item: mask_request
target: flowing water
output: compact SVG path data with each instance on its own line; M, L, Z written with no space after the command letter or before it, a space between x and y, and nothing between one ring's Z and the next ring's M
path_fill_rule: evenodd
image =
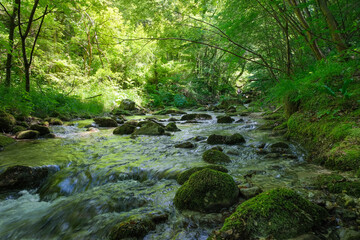
M246 144L236 146L222 146L224 150L231 158L232 162L226 165L230 175L240 184L246 184L243 176L253 172L251 181L265 190L278 187L304 188L315 175L327 171L319 167L304 162L304 152L295 143L289 143L295 158L266 158L257 152L257 147L263 144L267 146L272 143L285 140L272 136L270 131L261 131L256 128L264 121L254 117L243 117L245 122L230 124L217 124L215 120L189 124L176 123L182 131L174 133L173 136L141 136L134 138L112 134L113 129L102 129L98 132L88 132L80 126L92 121L79 121L73 126L61 126L51 128L58 138L18 142L6 148L0 155L0 172L9 166L17 165L36 166L49 166L54 172L39 189L28 190L0 195L0 239L106 239L112 227L130 216L141 216L151 213L166 213L169 217L165 223L158 224L156 230L146 235L144 239L206 239L211 232L222 224L223 214L203 214L192 212L178 212L173 205L174 195L180 186L176 181L177 174L192 167L206 165L201 156L204 151L213 147L204 141L196 142L196 149L175 149L174 144L200 136L206 137L213 133L225 135L240 133L246 138ZM131 117L137 119L147 117ZM214 120L216 114L212 113Z

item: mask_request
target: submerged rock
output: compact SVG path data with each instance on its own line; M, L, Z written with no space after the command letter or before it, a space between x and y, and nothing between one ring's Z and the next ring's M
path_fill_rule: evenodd
M219 212L221 209L232 206L238 199L238 195L239 191L232 177L225 173L209 169L203 169L191 175L188 181L185 182L177 191L174 199L174 203L177 208L181 210L191 210L203 212Z
M170 124L169 122L165 128L166 131L174 132L181 131L176 125L174 122L171 122Z
M264 238L285 239L298 236L305 233L309 232L313 227L320 226L322 222L328 215L327 211L303 198L294 191L287 189L276 189L262 193L255 197L239 205L236 211L231 216L226 219L222 228L208 239L251 239Z
M175 145L175 148L186 148L191 149L189 148L194 148L195 146L193 143L189 142L183 142L185 143L180 143Z
M15 125L16 124L16 120L13 115L3 112L0 111L0 131L3 132L10 132Z
M118 124L115 119L110 118L102 117L100 118L95 118L93 119L96 124L100 126L98 127L117 127L118 125Z
M217 123L231 123L235 121L235 119L234 119L229 116L218 116L217 119Z
M164 135L165 133L165 129L160 125L154 122L150 121L140 127L140 129L136 129L134 132L134 135Z
M205 114L186 114L181 117L181 119L182 121L187 120L210 120L212 119L211 115Z
M135 131L136 127L132 125L128 124L123 124L125 125L120 126L115 129L114 128L113 134L120 135L126 135L131 134Z
M40 186L41 182L47 177L49 173L49 169L44 167L38 167L34 168L25 166L14 166L6 169L6 171L0 174L0 191L4 191L18 189L34 188Z
M122 100L120 104L119 109L123 110L132 111L136 109L136 105L135 102L129 99L126 99Z
M31 125L30 128L32 130L38 131L41 136L44 135L48 134L50 133L50 129L48 127L37 124L33 125Z
M227 163L231 162L230 158L227 155L220 151L215 149L212 149L205 151L202 156L202 157L205 162L212 163Z
M22 131L17 133L16 138L19 139L35 139L39 137L40 133L38 131L32 130L25 130L27 131Z
M212 145L217 144L221 144L234 145L244 143L245 141L244 137L240 134L238 133L236 133L230 136L226 136L214 134L210 135L207 140L207 143Z
M181 185L185 183L190 177L190 176L196 172L200 171L204 169L210 169L222 172L227 173L228 171L225 167L217 165L207 165L209 166L199 167L195 167L185 171L179 174L177 178L177 182Z

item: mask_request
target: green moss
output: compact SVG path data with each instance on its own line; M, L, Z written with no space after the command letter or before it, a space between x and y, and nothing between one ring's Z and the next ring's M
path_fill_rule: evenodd
M224 167L216 165L208 165L210 166L199 167L195 167L185 171L180 174L179 175L177 178L177 182L181 185L185 183L189 178L190 176L196 172L200 171L207 168L208 169L210 169L226 173L229 171Z
M177 191L174 199L174 203L177 208L181 210L185 209L204 212L217 212L225 207L229 207L237 201L239 191L232 177L225 173L209 169L204 169L191 175L188 181L185 182Z
M3 112L1 112L0 115L0 131L9 132L11 131L13 127L16 123L16 121L13 115Z
M6 146L15 142L15 140L14 139L1 134L0 135L0 146Z
M154 115L169 115L167 114L176 115L181 115L186 114L186 112L179 110L175 108L169 108L171 109L166 109L160 110L154 113Z
M123 124L125 125L120 126L115 129L114 128L113 134L120 135L124 135L131 134L135 131L136 127L132 125L128 124Z
M270 191L262 193L240 205L235 212L226 220L217 237L217 239L243 239L266 238L285 239L299 235L310 231L312 227L320 225L322 220L327 216L327 211L316 205L311 203L293 191L288 189L275 189ZM230 234L231 238L221 238L224 235ZM216 237L210 239L216 239Z
M50 125L63 125L63 123L60 119L56 118L47 118L46 121L48 121Z
M22 126L17 125L13 127L12 132L14 133L18 133L18 132L27 130L28 129Z
M215 149L211 149L204 152L202 157L205 162L212 163L227 163L231 162L230 158L227 155L220 151Z
M123 222L122 222L114 227L113 228L110 233L109 238L112 240L122 239L127 238L143 238L149 231L154 230L155 230L156 226L154 222L147 218L131 218L127 220Z
M344 192L348 194L356 197L360 197L360 182L358 181L349 181L347 180L343 177L339 175L331 174L332 175L329 174L325 175L319 175L315 184L319 189L325 189L332 193L342 193Z
M99 125L99 127L117 127L118 125L116 121L114 119L106 117L101 117L99 118L95 118L93 119L95 123Z

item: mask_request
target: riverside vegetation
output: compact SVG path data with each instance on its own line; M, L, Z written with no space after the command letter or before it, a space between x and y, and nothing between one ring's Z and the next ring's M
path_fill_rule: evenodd
M197 239L360 239L360 47L360 9L358 1L353 0L195 1L111 1L4 0L0 4L0 103L0 212L0 239Z

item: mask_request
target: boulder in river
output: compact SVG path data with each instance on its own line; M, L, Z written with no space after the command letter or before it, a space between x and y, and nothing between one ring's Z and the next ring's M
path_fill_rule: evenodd
M187 170L179 174L177 178L177 182L181 185L183 185L190 177L193 174L204 169L210 169L222 172L227 173L228 171L225 167L217 165L207 165L209 166L199 167L195 167Z
M181 210L190 210L204 212L219 212L221 209L232 206L238 199L239 190L231 176L225 173L206 168L192 174L188 180L177 191L174 199L174 203L177 208Z
M19 139L35 139L39 137L40 133L38 131L32 130L25 130L27 131L22 131L17 133L16 138Z
M39 167L17 166L7 168L4 172L0 174L0 191L14 190L21 189L34 188L40 186L41 182L47 177L49 173L49 169L45 167Z
M0 147L4 147L11 144L15 142L15 140L13 138L0 134Z
M197 114L193 113L195 114L186 114L181 117L181 119L182 121L187 120L211 120L212 118L212 116L207 114Z
M191 149L189 148L194 148L195 146L193 143L189 142L184 142L182 143L177 144L176 143L175 148L186 148Z
M218 116L217 119L217 123L231 123L235 121L234 119L229 116Z
M246 201L237 207L237 209L231 216L226 219L222 228L208 239L252 239L263 238L286 239L298 236L311 231L312 228L320 226L322 222L328 215L327 211L321 207L308 201L292 190L281 188L261 193L257 196Z
M138 129L135 130L133 134L136 135L148 135L152 136L157 135L163 135L165 134L165 130L160 124L150 121L147 122L147 123L143 125Z
M244 143L245 141L244 137L240 134L239 133L235 133L235 134L228 136L219 135L215 134L210 135L207 140L207 143L210 144L214 145L215 144L221 144L234 145Z
M161 110L154 113L154 115L180 115L187 114L185 113L187 112L176 109L163 109L165 110Z
M283 153L288 151L290 147L289 146L287 143L283 142L276 142L278 143L274 143L269 146L269 151L273 153Z
M51 125L63 125L63 123L60 119L56 118L47 118L46 121Z
M135 131L136 127L132 125L128 124L123 124L125 125L120 126L115 129L114 128L113 134L118 135L126 135L131 134Z
M166 131L173 132L181 131L176 125L174 122L170 122L170 124L169 122L165 128Z
M205 162L212 163L227 163L231 162L230 158L227 155L220 151L215 149L212 149L205 151L202 156L202 157Z
M135 102L129 99L126 99L122 100L120 104L119 109L123 110L132 111L136 109L136 105Z
M23 126L19 125L15 125L12 130L12 133L16 134L17 133L21 131L23 131L27 130L27 128Z
M256 186L252 186L254 187L246 188L240 188L240 196L246 199L249 199L254 197L263 192L261 188Z
M42 136L50 133L50 129L48 127L37 124L32 125L30 126L30 130L34 130L39 132L40 136Z
M13 115L3 112L0 111L0 131L3 132L10 132L16 123L16 120Z
M93 119L96 124L100 126L98 127L117 127L118 125L118 124L115 119L105 117L101 117L99 118L95 118Z

